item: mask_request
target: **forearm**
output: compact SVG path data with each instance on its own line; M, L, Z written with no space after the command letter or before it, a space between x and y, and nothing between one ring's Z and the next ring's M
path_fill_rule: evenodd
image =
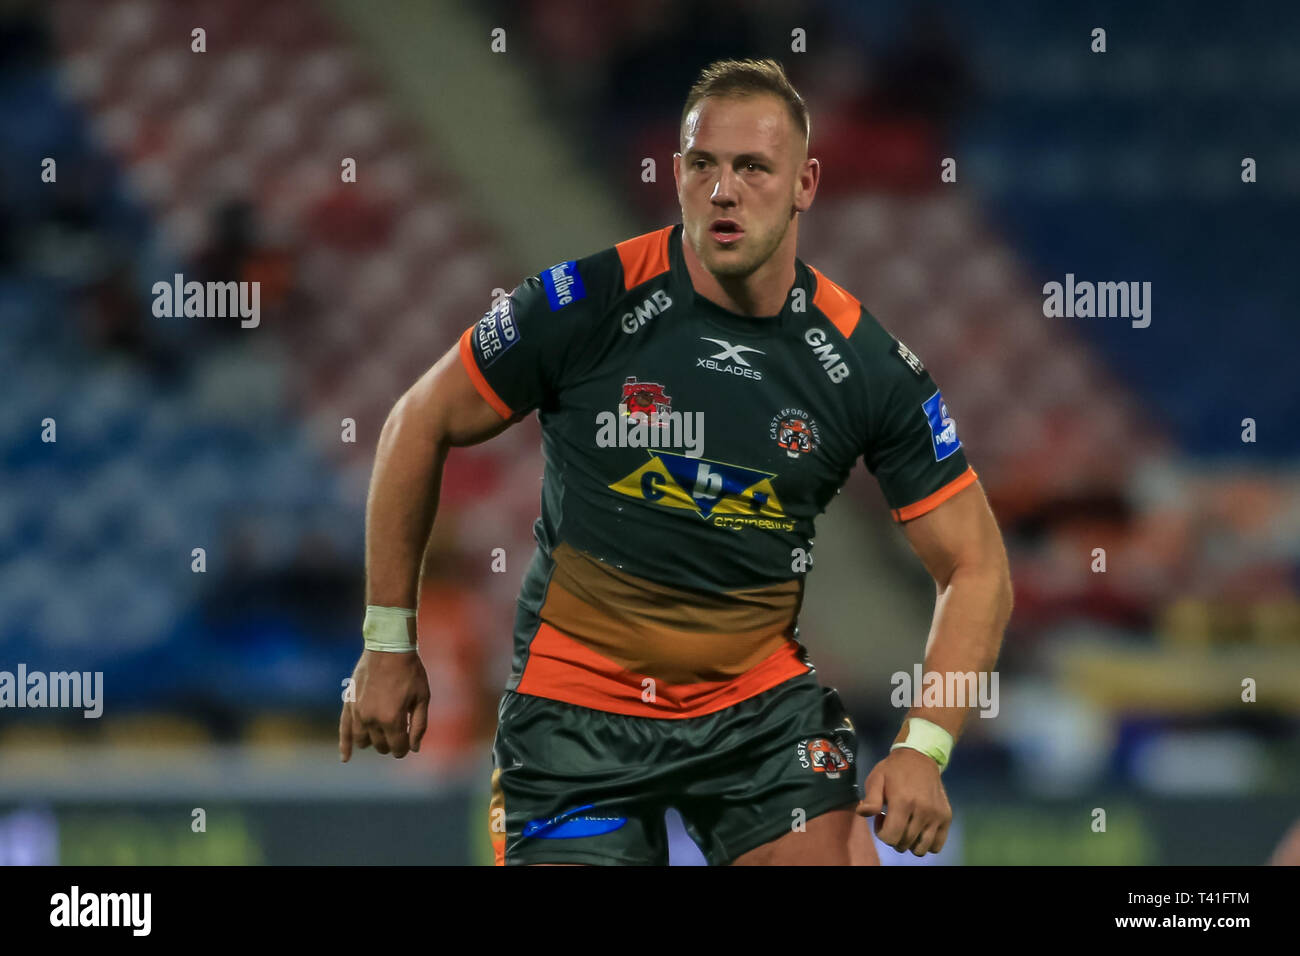
M426 422L402 399L390 413L381 432L367 501L366 524L366 602L371 605L416 608L421 562L436 513L441 479L449 442L439 434L431 434Z
M948 731L955 739L959 737L972 706L988 702L979 700L982 690L996 694L997 686L993 672L1012 605L1012 595L1009 575L1004 567L995 564L985 567L957 567L938 594L932 626L926 647L922 686L913 688L913 705L906 715L931 721ZM935 679L942 682L937 707L933 702L934 689L927 690ZM895 741L906 739L908 726L905 720ZM965 674L974 674L974 681L962 679ZM955 689L960 696L949 693Z

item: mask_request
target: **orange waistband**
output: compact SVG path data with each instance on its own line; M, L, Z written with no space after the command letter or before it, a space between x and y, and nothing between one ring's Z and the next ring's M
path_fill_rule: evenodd
M724 681L671 685L625 669L543 621L529 646L529 657L515 692L547 698L602 711L633 716L675 719L703 716L724 709L763 692L795 676L811 671L803 660L800 645L792 639L739 677Z

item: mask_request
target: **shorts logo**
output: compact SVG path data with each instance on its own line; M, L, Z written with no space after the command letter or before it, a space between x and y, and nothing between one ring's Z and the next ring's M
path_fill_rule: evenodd
M479 353L480 365L486 368L495 362L505 351L516 343L520 337L518 326L513 315L513 305L511 297L502 295L492 309L479 320L473 338Z
M561 813L547 820L531 820L526 823L522 832L522 837L534 837L542 839L569 839L602 835L617 830L626 824L627 820L626 816L588 814L583 811L593 810L595 805L587 804Z
M956 431L955 421L950 417L947 405L942 399L940 391L936 391L933 396L921 404L930 426L936 461L942 461L949 457L962 447Z
M663 451L649 451L650 460L622 479L608 486L611 490L651 505L694 512L717 527L735 530L751 527L767 530L793 530L796 522L786 515L773 486L776 474L705 459Z
M796 747L797 756L802 767L820 773L824 773L828 779L837 779L841 773L850 768L852 764L852 755L827 738L811 738L800 742Z
M552 312L557 311L562 307L585 297L585 288L576 267L576 261L571 260L556 265L542 272L540 276Z
M769 429L769 435L790 458L798 458L813 451L820 444L820 432L815 422L804 410L796 408L785 408L772 418Z
M903 342L896 340L898 347L896 353L908 366L917 376L923 375L925 368L921 361Z

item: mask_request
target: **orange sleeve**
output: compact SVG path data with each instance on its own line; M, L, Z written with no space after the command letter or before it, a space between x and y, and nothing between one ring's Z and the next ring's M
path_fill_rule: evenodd
M488 404L504 419L510 419L514 413L492 388L478 367L471 352L470 339L477 322L467 328L459 339L459 354L463 365L476 389Z
M895 521L902 522L916 518L932 510L976 481L978 476L971 465L966 471L933 493L918 501L898 509L892 509L891 513Z

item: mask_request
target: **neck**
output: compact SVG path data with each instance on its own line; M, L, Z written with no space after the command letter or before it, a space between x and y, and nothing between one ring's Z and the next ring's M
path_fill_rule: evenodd
M770 316L780 313L795 282L795 252L797 240L797 216L778 246L765 262L753 272L744 276L717 276L709 271L697 255L684 230L682 234L682 251L688 273L695 291L706 299L730 311L746 316Z

